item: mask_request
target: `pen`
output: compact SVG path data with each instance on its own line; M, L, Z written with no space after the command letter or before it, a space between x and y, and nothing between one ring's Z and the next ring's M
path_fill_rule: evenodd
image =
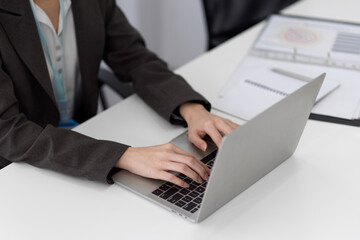
M285 70L277 68L272 68L272 71L279 74L289 77L297 79L303 81L308 82L312 81L312 79L308 77L295 73Z

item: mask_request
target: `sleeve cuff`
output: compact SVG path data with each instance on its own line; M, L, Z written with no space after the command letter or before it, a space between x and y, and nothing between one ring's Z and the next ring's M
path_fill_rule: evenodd
M114 182L112 178L113 176L114 175L120 171L122 170L119 168L112 168L108 174L107 177L107 183L110 184L114 184Z
M179 111L180 106L185 103L196 103L200 104L204 106L206 110L210 111L211 109L211 105L209 102L205 101L193 100L195 101L188 101L181 104L177 107L176 108L172 113L170 117L170 121L171 123L176 125L180 125L184 127L187 127L187 124L185 120L181 115Z

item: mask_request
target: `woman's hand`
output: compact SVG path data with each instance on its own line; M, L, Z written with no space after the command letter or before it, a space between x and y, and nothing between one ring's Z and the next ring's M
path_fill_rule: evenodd
M182 187L188 187L189 185L184 181L168 171L171 171L181 173L200 183L204 180L208 181L210 171L206 165L189 153L172 144L168 143L162 145L147 147L142 147L136 148L131 147L126 150L115 166L116 167L127 170L135 174L146 177L168 181L173 183Z
M209 168L194 156L187 152L172 144L169 143L161 145L148 147L129 147L114 166L129 171L140 176L163 180L173 183L182 187L188 187L188 184L170 172L175 172L182 173L200 184L203 180L208 181L210 172ZM207 147L206 142L202 139L207 133L219 148L222 140L222 134L228 134L239 126L231 121L214 115L208 112L202 105L193 103L186 103L180 106L180 113L184 118L188 125L188 132L189 140L202 150L205 151Z
M221 143L222 139L222 134L227 135L236 128L240 126L230 120L222 118L212 114L205 109L202 104L190 103L185 103L180 106L180 113L186 121L188 125L188 131L189 141L202 150L206 152L207 146L206 142L202 139L206 134L209 135L216 145L219 147Z

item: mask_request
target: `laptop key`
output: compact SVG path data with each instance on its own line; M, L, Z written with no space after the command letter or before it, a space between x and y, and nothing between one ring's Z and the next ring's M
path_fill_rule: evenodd
M187 204L182 208L187 211L191 211L193 208L197 206L198 205L193 202L191 202Z
M155 194L154 195L158 196L164 192L159 189L157 189L151 193Z
M185 196L182 200L186 202L189 202L193 200L194 199L188 196Z
M180 193L185 195L189 193L190 191L188 189L184 188L182 189L181 189Z
M192 184L196 186L200 186L202 183L193 182Z
M210 162L206 165L210 168L212 168L214 164L213 160L212 162Z
M178 201L174 204L179 207L183 207L186 203L186 202L179 200L181 201Z
M178 191L178 189L174 187L171 188L165 192L160 195L161 198L166 199L173 195L174 194Z
M179 174L177 177L181 179L183 179L187 178L187 176L183 174Z
M195 208L192 210L191 209L191 213L194 213L198 210L200 209L197 207Z
M205 190L206 189L202 187L198 187L197 189L196 187L196 191L200 193L203 193Z
M200 204L202 201L202 199L200 198L196 198L195 197L194 202Z
M197 192L191 192L189 195L189 196L194 198L198 196L200 194Z
M165 184L163 184L163 185L159 187L159 189L165 191L169 189L171 187Z
M215 151L214 151L207 156L202 159L201 161L206 164L210 161L214 159L216 155L217 151L216 149Z
M186 183L190 184L193 180L187 177L188 178L183 179Z
M178 193L177 193L173 195L167 199L168 202L175 203L176 202L184 196Z
M190 190L194 190L197 186L192 183L192 184L189 185L188 189Z

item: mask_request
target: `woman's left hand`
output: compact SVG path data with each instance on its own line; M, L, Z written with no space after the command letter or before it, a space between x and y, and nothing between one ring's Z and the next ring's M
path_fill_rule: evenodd
M216 145L219 147L221 143L222 139L222 134L226 135L233 131L236 128L240 126L228 119L222 118L218 116L212 114L205 109L203 105L195 103L185 103L181 105L179 110L182 117L184 118L188 125L188 131L189 141L202 150L206 152L207 146L206 142L202 139L206 134L209 135Z

